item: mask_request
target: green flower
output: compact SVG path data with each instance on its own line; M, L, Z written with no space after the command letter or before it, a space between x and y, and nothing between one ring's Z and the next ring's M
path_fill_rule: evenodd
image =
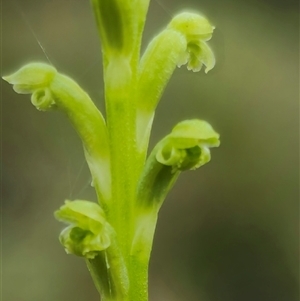
M178 59L177 65L180 66L187 64L187 68L192 71L197 72L201 70L203 63L206 67L205 71L206 73L214 67L215 63L215 58L211 48L207 45L206 41L211 39L214 28L205 17L197 14L184 12L180 14L173 18L168 27L181 33L185 36L187 43L186 50L182 53Z
M138 208L142 209L143 214L148 215L148 209L151 216L151 210L157 213L167 194L173 186L181 172L187 170L193 170L202 166L210 161L210 148L220 146L219 134L215 132L213 128L206 121L194 119L195 120L188 120L178 123L173 129L170 134L163 138L154 148L146 162L138 187L138 195L137 200Z
M71 225L62 231L59 238L62 245L64 246L67 253L91 259L96 257L99 252L108 248L111 243L110 236L113 230L107 222L103 210L98 204L83 200L67 201L58 211L54 212L57 219Z
M163 140L156 154L157 161L165 165L173 167L173 171L180 170L195 169L210 161L210 152L209 148L219 146L219 136L207 122L194 119L196 120L187 120L180 123L175 126L170 134L165 138Z
M14 90L18 93L23 94L32 94L31 99L32 104L40 111L47 111L56 109L65 113L75 128L83 143L86 158L93 177L93 182L95 187L102 202L105 203L111 194L110 180L110 158L108 142L108 134L104 118L87 93L73 80L67 76L59 73L54 67L44 63L30 63L21 68L16 72L11 75L2 77L4 80L13 85Z

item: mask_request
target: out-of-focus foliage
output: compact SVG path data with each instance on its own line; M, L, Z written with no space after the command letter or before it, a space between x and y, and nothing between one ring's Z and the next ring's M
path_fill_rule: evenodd
M296 301L298 297L298 259L299 107L299 45L298 8L296 2L230 0L224 1L212 1L152 0L147 23L145 39L149 39L168 23L171 16L186 6L203 12L216 27L211 45L216 55L217 65L208 76L191 74L183 68L176 71L157 110L152 145L170 131L174 124L183 119L206 118L222 136L221 148L213 154L214 160L200 170L184 175L176 185L162 208L156 234L150 272L150 300L231 301ZM2 85L2 148L3 262L3 298L8 301L97 300L97 294L82 261L64 255L56 236L61 230L51 214L65 198L95 199L79 141L69 124L58 114L39 114L26 101L22 102L9 87ZM22 64L33 60L46 62L47 58L39 45L41 44L50 60L58 67L74 77L97 102L98 107L103 108L103 90L98 40L93 17L88 3L84 1L32 1L3 1L2 36L3 74L8 74Z

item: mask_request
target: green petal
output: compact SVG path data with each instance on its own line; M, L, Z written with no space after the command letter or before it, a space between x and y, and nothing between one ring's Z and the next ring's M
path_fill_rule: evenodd
M31 97L31 101L34 106L39 110L42 111L46 111L51 109L52 108L57 108L56 104L55 103L54 98L49 88L40 88L42 89L35 90L32 95Z
M207 44L206 42L202 41L200 42L201 52L200 59L202 63L206 66L205 73L206 73L212 69L214 68L216 60L214 54L212 50Z
M105 222L105 216L104 212L100 206L95 203L83 200L78 200L72 201L66 200L64 205L60 208L60 210L56 212L56 217L60 220L64 222L75 224L79 226L84 229L89 230L91 226L102 226Z
M183 12L174 17L168 26L168 28L170 28L180 32L189 38L189 40L194 39L201 39L205 38L206 39L210 37L212 35L214 28L207 19L203 16L199 14L186 12Z
M20 69L16 72L8 76L4 76L3 79L9 83L13 85L14 90L18 93L23 94L28 94L32 93L36 90L42 88L48 87L57 73L56 69L49 65L42 63L31 63L26 65Z
M219 138L219 134L215 132L211 125L207 122L202 120L196 119L191 120L186 120L179 123L174 127L169 137L173 138L173 143L179 148L187 148L195 146L201 144L205 144L211 147L216 147L220 145Z

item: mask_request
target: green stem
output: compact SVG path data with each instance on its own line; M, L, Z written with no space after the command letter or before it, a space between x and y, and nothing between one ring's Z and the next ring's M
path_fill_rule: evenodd
M125 301L127 300L129 285L128 273L124 262L123 257L115 241L112 241L111 246L104 251L100 252L98 256L93 259L87 259L86 262L96 287L99 292L101 296L101 301Z
M109 138L111 159L112 187L112 199L109 216L108 217L117 234L117 239L127 262L130 247L132 232L132 217L136 186L135 171L135 156L136 152L135 135L135 108L132 102L132 89L133 83L132 72L132 68L128 59L124 57L116 57L109 62L105 67L105 76L107 123Z
M102 204L106 211L107 203L111 196L111 189L110 182L111 178L110 171L110 165L109 150L107 132L104 119L88 95L71 79L65 75L57 74L50 86L57 106L66 113L82 141L84 146L85 156L93 177L93 185L96 190L100 204Z
M129 300L140 301L148 301L148 269L152 244L157 218L157 214L150 214L150 216L148 212L141 216L141 214L137 220L136 218L136 225L135 225L138 229L139 233L136 233L133 243L131 252L130 263L131 268L129 272L130 282L135 284L130 287L129 296Z

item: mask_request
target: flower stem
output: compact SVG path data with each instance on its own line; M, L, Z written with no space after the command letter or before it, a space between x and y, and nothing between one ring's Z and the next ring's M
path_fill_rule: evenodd
M107 119L111 158L112 190L112 198L108 218L117 233L117 239L126 261L128 261L128 256L131 242L132 230L132 222L133 206L135 198L136 183L135 174L135 156L136 152L135 135L135 109L132 100L132 69L130 65L130 61L125 57L117 57L110 60L105 67L105 88Z

